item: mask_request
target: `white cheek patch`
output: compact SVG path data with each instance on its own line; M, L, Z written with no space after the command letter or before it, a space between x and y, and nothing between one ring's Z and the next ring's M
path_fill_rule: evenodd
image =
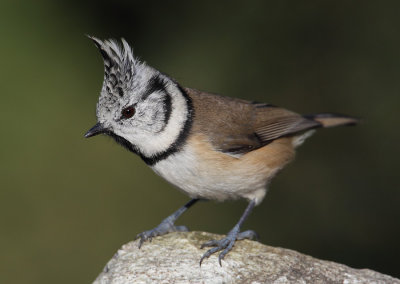
M135 117L132 123L132 127L140 128L140 131L152 133L155 135L163 128L165 123L164 120L164 113L163 100L164 94L154 93L144 101L139 104L139 108L136 111Z
M171 111L169 119L164 127L163 117L155 118L147 118L153 121L159 121L153 126L149 125L150 130L146 131L142 130L127 134L123 136L134 145L138 147L143 155L147 157L152 157L168 149L172 144L176 142L188 118L188 113L189 111L186 99L182 93L178 89L175 85L169 84L167 86L167 91L171 97ZM159 132L155 131L157 127L164 130ZM160 105L160 110L163 108Z

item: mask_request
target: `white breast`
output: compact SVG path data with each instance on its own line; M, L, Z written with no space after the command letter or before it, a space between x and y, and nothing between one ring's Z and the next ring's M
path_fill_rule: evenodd
M228 199L235 199L239 198L256 199L258 204L264 198L268 176L264 173L259 173L249 168L245 165L241 165L239 159L231 157L227 158L236 162L230 163L231 167L222 166L198 151L192 146L187 145L180 151L159 162L152 167L154 171L188 195L193 198L201 198L221 201ZM226 155L222 153L219 155Z

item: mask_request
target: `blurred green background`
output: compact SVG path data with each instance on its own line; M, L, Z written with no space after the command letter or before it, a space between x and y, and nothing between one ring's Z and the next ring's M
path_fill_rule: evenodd
M104 136L86 140L82 136L95 122L95 108L103 77L103 61L91 41L83 35L88 34L103 38L127 38L140 58L177 79L182 85L231 96L272 103L303 113L332 111L363 117L362 125L320 131L302 146L295 161L275 179L265 200L253 213L243 228L259 231L262 243L293 249L320 258L340 262L356 268L369 268L399 277L400 234L399 154L400 22L398 1L252 1L243 2L191 1L22 1L2 0L0 5L1 59L0 79L1 109L0 171L1 283L87 283L93 280L118 248L142 231L154 226L189 199L158 177L139 159ZM192 209L178 222L196 230L226 233L236 223L246 204L240 201L223 203L203 202Z

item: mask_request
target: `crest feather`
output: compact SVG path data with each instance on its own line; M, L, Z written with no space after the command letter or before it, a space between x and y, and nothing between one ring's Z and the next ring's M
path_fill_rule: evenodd
M131 89L133 82L132 78L135 76L137 68L142 64L136 59L135 59L131 48L127 42L122 38L121 40L122 46L115 40L111 39L103 41L97 38L90 36L88 36L94 43L99 50L103 58L105 70L104 85L107 92L113 94L117 93L121 96L123 96L124 91Z

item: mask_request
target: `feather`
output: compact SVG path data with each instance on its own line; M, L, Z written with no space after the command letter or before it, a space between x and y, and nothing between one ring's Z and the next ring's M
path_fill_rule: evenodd
M210 142L216 150L236 156L253 151L270 143L282 137L301 136L308 131L314 128L353 124L358 121L354 118L332 114L321 114L305 116L296 113L286 109L269 104L254 103L244 100L232 98L202 92L187 88L186 90L192 98L195 108L195 119L193 127L193 132L206 134ZM303 140L310 135L306 135L301 138L296 145L300 145Z

